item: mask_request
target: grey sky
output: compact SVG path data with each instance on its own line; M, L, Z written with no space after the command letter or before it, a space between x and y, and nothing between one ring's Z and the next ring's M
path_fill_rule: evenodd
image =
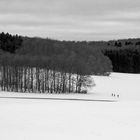
M30 36L50 37L51 38L65 40L106 40L122 38L127 38L140 37L140 0L95 0L37 0L0 0L0 31L9 32L13 34L18 34Z

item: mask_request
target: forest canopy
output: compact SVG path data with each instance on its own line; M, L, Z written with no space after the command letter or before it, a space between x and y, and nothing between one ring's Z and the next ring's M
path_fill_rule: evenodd
M90 80L89 76L94 74L98 74L103 75L107 73L112 71L112 64L109 58L102 53L101 50L94 48L90 46L85 42L81 43L82 42L69 42L53 40L49 39L33 38L23 37L16 35L13 36L7 33L0 33L0 48L3 52L0 56L1 81L1 86L3 90L18 91L27 92L25 91L52 92L81 92L82 85Z
M12 35L8 33L3 33L3 31L0 35L0 73L1 77L0 81L0 85L3 90L13 91L32 92L46 92L46 91L51 93L56 92L62 93L69 92L82 92L82 86L89 82L88 86L92 85L90 75L104 75L108 74L112 71L116 72L133 73L140 73L140 39L127 39L107 41L60 41L47 38L46 39L35 37L33 38L29 37L25 37L17 35Z

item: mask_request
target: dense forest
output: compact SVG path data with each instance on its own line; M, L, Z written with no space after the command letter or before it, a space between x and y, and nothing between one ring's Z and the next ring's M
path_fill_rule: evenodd
M107 50L103 53L111 59L113 66L113 71L116 72L131 73L140 73L140 49L138 48L124 48L126 49L120 48L122 49L108 50Z
M85 87L91 86L94 84L90 78L90 75L97 74L103 75L108 73L112 71L112 65L110 59L101 52L101 50L88 46L86 42L77 42L79 43L72 42L68 42L64 41L62 42L55 40L48 39L34 38L22 37L17 35L13 36L7 33L0 33L0 47L1 51L0 56L0 76L1 74L0 85L1 89L5 91L27 92L58 93L70 93L72 92L79 93L83 92L82 88Z
M42 50L48 49L47 52L50 53L55 47L55 51L58 52L60 51L60 47L64 49L61 49L62 53L67 50L70 51L75 51L79 53L81 53L80 56L81 56L82 52L87 52L85 51L90 50L91 52L95 52L98 50L100 51L106 56L110 59L113 66L113 70L114 72L133 73L140 73L140 67L139 69L140 61L140 39L124 39L120 40L102 41L88 41L90 42L84 41L60 41L48 39L32 38L24 38L23 45L23 46L18 53L24 54L24 50L26 54L27 53L27 47L29 45L30 47L28 47L29 48L32 46L34 49L30 49L28 51L28 53L32 53L32 55L36 51L34 47L35 45L36 47L35 43L40 45L41 47L42 45ZM98 68L98 72L94 71L94 74L100 73ZM44 44L46 44L45 46L49 46L46 48L47 47L44 48ZM89 56L88 52L85 54ZM34 51L31 52L31 50L35 50ZM46 53L45 50L44 53ZM101 65L102 67L102 62Z
M105 55L109 57L112 63L113 67L113 71L115 72L132 73L140 73L140 39L123 39L125 40L109 41L108 44L109 48L106 48L102 49L104 54Z
M46 39L39 38L35 37L33 38L20 36L16 35L12 35L8 33L1 33L0 36L0 86L2 90L11 91L30 92L67 93L74 92L78 93L83 92L83 87L91 86L94 84L90 78L90 75L107 75L113 70L114 72L135 73L140 73L140 39L129 39L106 41L60 41L46 38Z

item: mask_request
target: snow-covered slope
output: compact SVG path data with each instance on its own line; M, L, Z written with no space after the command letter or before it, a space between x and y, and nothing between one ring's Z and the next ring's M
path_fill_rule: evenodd
M140 106L140 102L94 102L64 101L42 100L28 100L22 99L24 100L12 99L0 99L0 139L3 140L64 140L122 140L120 139L127 140L139 140L140 138L139 132L140 128L140 112L139 110Z
M101 140L139 140L140 138L139 129L140 131L140 100L130 100L131 98L136 99L140 99L139 96L140 90L139 86L140 80L140 75L122 74L116 73L112 73L110 77L98 76L93 76L96 83L96 87L89 89L89 93L87 95L73 94L66 95L66 94L55 95L47 94L32 94L12 93L0 92L0 97L15 97L13 98L0 98L0 139L3 140L48 140ZM117 102L98 102L94 101L86 102L88 101L70 100L51 100L31 99L32 97L37 98L47 98L45 97L54 98L58 98L96 99L117 98L115 97L111 97L112 93L116 94L120 94L122 100ZM14 98L19 96L20 98ZM22 97L24 97L23 99L19 99Z
M94 82L95 80L96 86L94 87L89 89L89 93L94 93L94 94L99 96L99 95L103 96L101 95L107 96L111 96L112 93L118 95L119 95L121 100L140 100L140 74L130 74L116 73L112 73L109 77L105 76L93 76Z

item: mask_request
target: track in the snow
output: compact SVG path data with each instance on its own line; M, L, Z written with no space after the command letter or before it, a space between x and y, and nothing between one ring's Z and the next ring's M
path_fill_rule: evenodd
M71 101L91 101L104 102L116 102L116 100L100 99L80 99L72 98L74 99L70 98L43 98L29 97L0 97L0 99L24 99L31 100L29 99L40 100L64 100L68 101L66 100Z

